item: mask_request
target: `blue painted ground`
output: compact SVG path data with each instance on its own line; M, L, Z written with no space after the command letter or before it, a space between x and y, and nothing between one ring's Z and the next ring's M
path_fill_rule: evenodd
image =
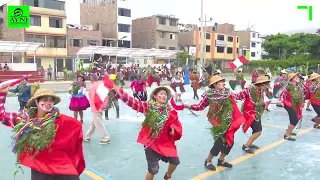
M137 118L135 112L127 107L124 103L120 103L121 120L115 119L115 110L111 109L109 114L110 120L104 122L107 128L111 138L111 144L107 145L98 145L96 142L100 140L98 132L95 133L90 144L84 143L84 149L87 166L114 180L143 180L147 169L143 148L140 144L136 143L136 139L141 126L142 116ZM313 130L311 132L298 137L296 142L286 142L278 146L236 165L232 170L228 170L222 171L206 179L242 180L287 179L320 179L320 173L319 162L320 156L319 152L320 148L318 141L320 137L318 130ZM198 113L198 117L193 116L187 111L179 112L180 120L183 124L184 132L183 137L177 144L179 155L180 155L181 163L172 178L179 180L184 180L192 178L206 172L203 166L204 161L213 144L213 140L209 133L210 126L205 117L206 111ZM288 116L284 109L270 105L271 112L266 112L263 117L263 123L266 124L263 128L263 135L257 140L256 144L262 147L282 139L285 130L288 123ZM0 179L7 180L12 179L15 166L15 157L11 152L9 147L11 133L9 128L1 127L0 134L1 138L0 149L2 156L0 156L1 168ZM235 145L227 159L230 161L246 154L241 149L242 144L245 143L251 132L244 134L240 129L235 136ZM68 106L69 100L66 94L59 94L63 100L58 106L62 112L72 116L72 112L68 111ZM311 128L313 124L309 120L316 114L313 112L306 112L301 125L301 129ZM11 97L7 99L6 107L8 111L13 111L19 108L15 97ZM192 99L193 93L190 87L186 87L187 91L182 98L184 102L197 103L198 101ZM16 179L21 180L30 179L30 169L23 167L24 175L20 171ZM158 180L163 179L168 164L160 163L160 170L155 179ZM85 113L84 133L87 131L91 117L91 113L88 109ZM83 174L80 179L88 180L93 178ZM215 157L214 162L218 161Z

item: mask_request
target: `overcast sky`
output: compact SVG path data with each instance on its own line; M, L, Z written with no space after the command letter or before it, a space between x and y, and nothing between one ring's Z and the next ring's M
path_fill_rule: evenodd
M253 25L254 29L262 34L266 34L282 32L286 32L291 30L320 27L320 0L204 0L204 14L213 18L213 22L224 23L230 23L235 24L237 30L241 30ZM179 18L181 23L199 23L198 19L201 15L201 0L129 0L131 6L133 18L148 16L156 14L164 14L168 15L172 14ZM80 0L66 0L67 23L76 24L80 23L79 11L79 4ZM297 5L304 5L313 6L313 21L308 21L308 10L298 10Z

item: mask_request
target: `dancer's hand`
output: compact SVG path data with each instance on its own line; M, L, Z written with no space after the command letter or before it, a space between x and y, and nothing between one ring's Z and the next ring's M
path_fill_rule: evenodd
M191 106L190 104L184 104L185 109L186 108L189 108L190 110Z
M1 86L0 87L0 93L7 93L9 90L10 86L8 85L3 85Z
M171 130L170 135L174 136L175 132L174 128L171 128Z
M282 101L280 101L276 103L278 104L277 105L285 106L284 105Z

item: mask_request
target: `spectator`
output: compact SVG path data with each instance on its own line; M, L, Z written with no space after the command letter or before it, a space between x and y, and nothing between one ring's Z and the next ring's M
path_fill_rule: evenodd
M48 69L47 67L47 72L48 80L51 80L52 78L52 70L53 70L50 64L49 65Z
M6 62L3 68L4 71L9 71L10 69L8 65L7 64Z

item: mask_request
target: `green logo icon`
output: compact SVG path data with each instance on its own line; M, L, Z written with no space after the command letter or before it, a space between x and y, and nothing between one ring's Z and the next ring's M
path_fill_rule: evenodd
M299 9L308 10L308 13L309 21L312 21L313 16L312 11L312 9L313 11L312 6L297 6L297 9L301 10Z
M28 6L8 6L8 15L7 13L8 21L8 28L26 28L30 27L30 7Z

